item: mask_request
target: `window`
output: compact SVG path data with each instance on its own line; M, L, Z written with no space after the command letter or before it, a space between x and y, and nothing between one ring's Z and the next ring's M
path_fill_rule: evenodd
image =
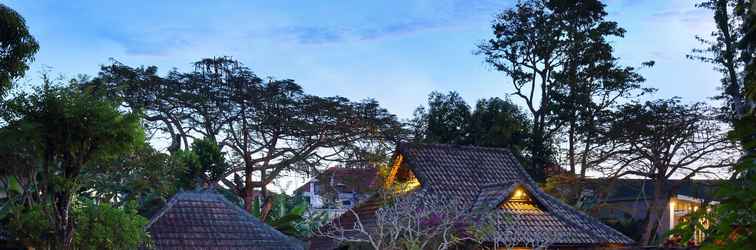
M341 202L343 206L347 207L351 207L352 205L352 201L350 200L342 200L342 202Z

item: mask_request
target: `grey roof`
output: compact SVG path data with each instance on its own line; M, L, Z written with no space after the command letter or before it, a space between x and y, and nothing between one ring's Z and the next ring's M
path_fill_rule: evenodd
M594 245L617 244L634 244L633 240L595 219L563 203L557 199L543 192L524 170L511 152L507 149L433 144L399 144L399 153L403 155L407 165L413 172L420 182L423 190L434 193L439 197L452 197L468 203L471 208L480 206L501 207L511 218L500 220L496 227L500 230L505 230L517 233L510 238L514 242L526 241L531 238L549 236L554 238L552 244L563 245ZM504 203L516 187L523 187L533 198L538 207L519 206L515 203Z
M586 188L592 189L601 195L603 201L609 202L643 200L652 199L654 194L654 181L647 179L614 179L599 178L595 179L587 179L583 181ZM683 195L711 201L720 199L722 197L717 197L717 192L720 187L728 181L726 180L710 180L712 179L700 180L689 179L687 180L668 180L665 191L674 191L673 194ZM675 190L669 189L674 185L679 187Z
M175 195L158 214L154 216L146 227L157 249L304 249L296 241L255 218L237 205L232 203L219 194L212 190L203 190L205 191L182 192Z

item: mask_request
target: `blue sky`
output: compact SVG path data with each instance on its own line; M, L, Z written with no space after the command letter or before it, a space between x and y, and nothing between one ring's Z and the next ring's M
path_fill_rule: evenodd
M481 57L472 54L477 43L490 37L490 22L497 12L512 5L511 1L470 0L466 1L405 1L97 1L10 1L5 3L22 14L41 47L26 83L32 85L43 66L52 67L52 72L72 77L78 74L96 75L100 64L106 64L112 58L129 65L157 65L163 73L172 68L189 69L192 62L205 57L228 55L242 61L259 75L294 79L310 93L321 95L339 95L354 99L375 98L385 107L402 118L409 118L415 107L424 103L429 92L457 90L469 103L483 97L505 96L513 91L507 78L484 64ZM648 80L646 85L660 90L655 97L662 98L680 96L685 101L705 101L717 91L720 76L708 65L686 59L685 54L698 45L693 35L707 35L712 28L710 13L696 9L691 1L673 1L613 0L607 2L610 17L628 30L626 37L615 42L616 53L626 65L639 65L642 61L656 60L656 67L641 71Z

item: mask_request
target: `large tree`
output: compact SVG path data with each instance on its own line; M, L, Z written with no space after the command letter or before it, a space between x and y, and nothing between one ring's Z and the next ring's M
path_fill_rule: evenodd
M597 134L595 130L600 126L598 119L614 105L625 99L644 92L638 84L644 80L633 67L624 67L618 64L609 39L613 37L622 37L626 31L615 22L605 20L607 14L602 3L596 0L531 0L520 2L513 8L499 14L493 24L494 38L479 45L478 53L484 55L487 62L510 77L515 90L513 94L523 100L532 118L532 136L533 160L531 168L542 169L544 164L555 160L548 157L553 137L565 127L567 139L567 157L571 172L577 173L579 165L582 177L590 167L599 164L603 158L595 156L592 152L613 150L596 142ZM536 179L544 178L540 172Z
M468 140L468 129L470 121L470 107L457 92L452 91L447 94L433 91L428 96L428 107L420 106L415 110L413 119L409 122L415 136L414 140L419 142L430 143L466 144Z
M615 105L649 91L651 89L642 89L640 83L644 80L633 67L626 67L619 65L618 58L613 55L613 47L608 39L623 37L626 31L615 22L606 20L605 4L597 0L558 0L548 1L547 6L551 9L563 32L563 46L567 56L564 60L564 66L554 75L556 86L554 93L554 110L560 122L564 122L566 127L567 145L566 157L571 172L577 174L579 165L579 176L584 177L587 170L601 163L605 159L602 155L611 154L614 148L598 142L600 136L598 130L601 125L601 118ZM654 62L648 62L643 65L650 66Z
M81 86L103 92L126 108L144 110L145 118L159 135L169 135L171 139L169 151L177 153L182 149L188 150L193 140L203 138L219 145L221 150L231 151L232 168L223 176L234 175L234 180L219 178L245 200L245 206L249 209L257 194L263 194L268 184L282 175L293 172L311 173L327 161L363 161L384 158L401 130L396 118L372 100L353 102L341 97L322 97L305 94L301 86L290 79L262 79L242 64L226 56L199 60L191 72L170 71L166 76L159 76L155 67L143 67L133 68L117 63L103 68L98 78Z
M39 46L34 38L30 33L23 17L18 13L4 4L0 4L0 97L3 97L12 84L12 80L23 77L33 59L33 55L38 51Z
M525 113L516 105L508 99L503 99L496 97L478 100L470 116L470 122L468 126L468 137L471 144L489 147L501 147L511 149L516 155L521 156L525 153L531 152L529 145L530 121Z
M105 96L110 100L119 104L120 108L141 112L145 121L145 128L149 135L166 136L170 139L169 152L174 152L182 149L188 150L190 146L190 139L187 109L181 103L188 103L187 96L181 93L192 90L184 89L177 79L181 78L181 73L174 71L169 72L165 78L158 75L158 68L154 66L146 67L129 67L116 61L109 65L103 66L98 76L90 81L83 81L78 83L81 88L97 92Z
M710 38L699 36L694 37L705 47L693 49L691 54L687 55L688 58L713 64L716 70L723 74L721 81L721 93L714 98L724 100L725 104L722 108L724 117L731 121L735 118L736 106L744 101L744 79L742 75L746 64L753 56L753 52L747 49L745 44L740 45L737 43L747 43L746 34L751 31L744 27L748 22L749 1L739 0L710 0L697 3L697 7L713 11L716 29L710 34Z
M530 121L520 108L507 99L493 98L478 100L474 108L470 107L460 96L457 92L452 91L447 94L436 92L429 94L427 107L422 106L417 108L412 119L408 124L414 135L413 141L428 143L438 143L508 148L518 155L530 153L529 142Z
M695 37L706 47L694 50L690 57L714 64L717 70L722 73L722 88L718 98L725 100L723 116L734 126L729 135L731 139L742 146L744 154L735 167L729 183L720 190L721 202L715 209L712 218L713 225L708 227L706 247L712 249L756 249L756 235L752 227L756 222L756 160L756 100L756 22L756 2L747 0L707 0L697 6L712 11L716 29L711 35L711 40L703 37Z
M564 64L565 53L562 41L562 33L558 20L547 7L544 1L535 0L519 2L514 8L503 11L497 16L492 25L494 37L486 42L480 44L478 53L485 56L485 61L511 78L513 86L515 90L513 94L523 100L532 119L532 133L531 138L532 160L529 167L532 171L536 180L542 181L545 177L543 166L554 159L548 159L548 153L552 136L558 131L558 126L550 126L554 120L549 114L553 113L551 107L555 85L554 76Z
M245 201L245 206L250 209L255 197L260 193L264 194L267 185L284 173L289 172L307 172L320 167L323 163L344 160L359 160L364 153L362 145L371 141L384 141L393 137L393 132L399 127L395 117L380 107L373 101L353 102L341 97L320 97L305 94L293 80L270 80L261 83L239 86L231 100L233 117L223 131L228 137L226 143L237 157L239 165L237 169L242 171L244 178L243 183L226 183L236 187Z
M39 177L39 195L42 203L49 204L50 211L46 211L54 228L54 247L60 249L71 249L74 232L74 222L72 218L72 204L80 186L80 176L85 166L99 159L111 157L118 153L127 152L143 141L143 135L137 114L131 113L123 114L113 104L103 101L92 93L72 88L51 86L46 82L43 88L39 89L34 93L21 95L10 101L7 119L9 125L0 130L3 146L0 154L9 159L27 159L16 163L29 163L18 167L37 172Z
M676 99L660 100L624 105L615 113L611 133L618 144L622 145L613 159L611 166L604 169L606 175L617 178L625 176L636 176L651 180L654 184L654 194L649 207L641 243L645 245L650 244L653 240L654 233L668 201L681 182L671 183L671 179L684 180L709 175L709 177L715 176L733 165L738 153L736 147L727 139L724 128L710 108L701 103L686 105L682 104Z

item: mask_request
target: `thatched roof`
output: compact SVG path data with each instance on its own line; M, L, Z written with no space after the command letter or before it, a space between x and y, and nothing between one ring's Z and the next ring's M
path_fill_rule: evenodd
M152 218L147 226L147 230L151 236L157 249L293 249L304 249L296 241L255 218L238 206L212 190L202 190L204 191L184 192L176 194L159 213Z

